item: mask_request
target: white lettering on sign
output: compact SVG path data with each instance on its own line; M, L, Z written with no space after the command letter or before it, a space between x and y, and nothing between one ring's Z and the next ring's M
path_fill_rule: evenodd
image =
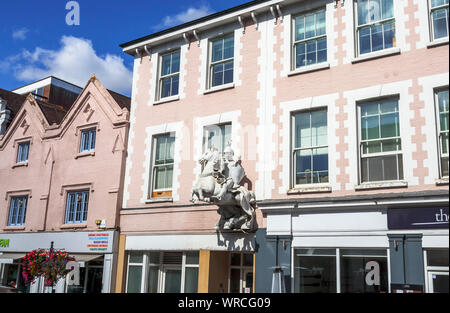
M67 281L68 285L74 285L79 286L80 284L80 278L79 267L79 263L75 261L71 261L67 263L66 268L67 269L72 269L72 271L68 273L67 277Z
M380 284L380 267L378 262L374 261L371 261L366 264L365 270L369 270L365 278L366 283L369 287L374 285L379 286Z
M434 216L436 216L436 222L448 222L448 215L443 212L443 209L440 209L440 213L438 213Z

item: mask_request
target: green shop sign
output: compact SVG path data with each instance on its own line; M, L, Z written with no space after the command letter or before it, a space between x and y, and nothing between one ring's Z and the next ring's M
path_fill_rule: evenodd
M8 239L0 239L0 247L5 247L5 248L9 247L9 244L10 240Z

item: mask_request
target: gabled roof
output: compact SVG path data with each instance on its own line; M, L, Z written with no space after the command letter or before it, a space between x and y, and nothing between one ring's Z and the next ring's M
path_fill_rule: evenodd
M36 100L49 125L55 124L59 124L63 119L67 111L61 106L45 102L38 100Z
M120 107L121 109L126 108L130 111L131 105L131 98L117 93L113 91L107 89L107 90Z

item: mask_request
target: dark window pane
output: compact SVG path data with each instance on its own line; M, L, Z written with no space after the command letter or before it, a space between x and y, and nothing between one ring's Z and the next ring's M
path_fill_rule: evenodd
M299 293L334 293L337 291L336 286L336 256L319 256L313 255L309 256L303 255L296 255L294 259L294 292Z
M382 18L385 19L394 17L394 13L393 0L382 0Z
M314 14L310 14L305 16L305 24L306 30L305 35L305 39L310 38L315 36L315 16Z
M170 74L171 66L171 55L169 54L165 54L167 55L162 56L161 72L163 76Z
M371 47L370 28L371 30L370 26L368 26L360 29L358 33L359 33L359 38L360 54L371 52Z
M449 176L449 157L442 157L441 160L441 176L444 177Z
M140 293L141 291L142 270L142 266L129 266L128 276L127 287L127 293Z
M295 41L302 40L305 38L305 19L303 15L302 16L296 17L295 20Z
M372 26L372 51L376 51L384 49L383 48L383 29L382 24L376 24Z
M437 266L448 267L449 265L449 249L429 249L431 250L427 250L427 265L430 266Z
M212 62L214 62L219 61L223 59L223 39L221 39L212 42Z
M231 61L224 64L224 84L231 83L233 82L233 69L234 63L235 62Z
M226 59L233 58L234 54L234 38L233 36L229 36L224 39L224 54L223 59Z
M185 272L185 288L184 292L187 293L197 293L198 291L198 267L186 267Z
M316 54L317 50L317 45L316 47L317 42L318 41L315 40L307 42L307 65L309 65L317 63L317 58Z
M368 13L369 1L370 0L359 0L358 3L357 8L358 6L358 25L363 25L369 23Z
M161 98L163 98L167 97L171 95L171 80L172 80L169 76L168 78L164 78L162 81L162 87Z
M314 149L313 162L314 169L313 178L313 183L327 183L328 181L328 148L321 148L319 149Z
M231 265L234 266L240 266L241 264L241 254L239 253L232 253L231 256Z
M296 184L311 184L312 182L312 150L306 150L296 151L296 166L297 164L296 173Z
M327 42L326 38L322 38L317 41L317 50L318 58L317 62L319 63L328 61L327 60Z
M175 73L179 72L180 68L180 51L175 51L177 52L172 53L172 60L171 73Z
M386 138L399 136L400 135L399 124L399 116L398 111L397 113L387 114L383 114L380 116L381 130L381 138Z
M296 67L301 67L306 65L306 44L302 43L296 45Z
M384 48L390 48L395 46L395 23L393 22L387 22L383 24L384 36Z
M171 96L178 95L179 81L179 76L177 75L172 77L171 94Z
M216 86L221 85L223 84L223 80L224 64L213 65L213 71L212 86Z

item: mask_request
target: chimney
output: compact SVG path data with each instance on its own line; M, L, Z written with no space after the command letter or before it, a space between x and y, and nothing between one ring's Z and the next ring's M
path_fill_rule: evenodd
M3 100L0 96L0 135L3 135L6 131L6 127L8 123L10 120L10 111L6 109L6 100Z

